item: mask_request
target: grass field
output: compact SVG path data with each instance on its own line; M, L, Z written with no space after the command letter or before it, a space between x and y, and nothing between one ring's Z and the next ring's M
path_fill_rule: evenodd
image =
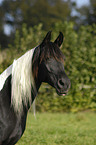
M75 114L71 113L52 113L46 113L36 114L36 120L34 117L30 112L28 116L26 130L23 136L20 140L16 145L96 145L96 113L90 112L82 112L84 113L79 113Z

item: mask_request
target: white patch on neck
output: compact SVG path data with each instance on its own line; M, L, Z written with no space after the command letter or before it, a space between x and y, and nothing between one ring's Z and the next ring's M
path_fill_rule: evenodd
M0 76L0 92L2 90L6 80L11 74L12 72L12 65L10 65Z
M15 112L18 114L22 113L23 109L23 105L26 106L27 106L28 102L31 103L28 105L31 105L32 102L31 91L32 88L35 90L32 90L34 93L35 95L36 93L36 91L34 79L32 75L32 59L35 48L33 49L32 49L24 54L23 56L16 60L14 60L13 64L4 71L0 76L0 90L2 89L6 80L11 73L12 75L12 79L11 84L12 84L11 88L12 86L11 99L11 104L13 107Z

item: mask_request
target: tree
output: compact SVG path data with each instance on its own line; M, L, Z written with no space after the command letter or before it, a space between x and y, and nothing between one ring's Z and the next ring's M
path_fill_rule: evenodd
M96 25L96 1L94 0L90 0L90 7L88 7L87 14L87 18L88 24L92 24L95 23Z
M2 31L0 30L0 37L1 35L0 43L2 46L3 49L3 45L4 44L8 45L9 40L9 38L13 40L16 29L22 30L21 29L23 23L27 24L27 27L32 27L35 25L39 25L37 24L42 23L43 25L43 30L47 30L52 29L53 26L56 22L68 20L69 17L71 12L69 4L69 1L59 0L18 0L3 0L1 5L0 8L0 28ZM9 25L10 26L12 31L9 37L8 38L6 38L7 37L4 33L4 28L5 24ZM3 41L6 41L6 42L5 44ZM2 43L1 40L1 38L2 39ZM4 46L4 47L8 47L6 46ZM3 35L4 37L2 37Z
M65 2L61 0L28 0L24 0L20 1L16 0L4 0L2 6L4 10L5 23L9 24L13 27L14 25L14 28L21 28L21 24L26 23L28 27L36 25L41 22L42 24L43 22L43 28L45 29L49 29L52 25L58 21L64 20L63 21L67 19L70 14L70 10L69 7L68 2Z

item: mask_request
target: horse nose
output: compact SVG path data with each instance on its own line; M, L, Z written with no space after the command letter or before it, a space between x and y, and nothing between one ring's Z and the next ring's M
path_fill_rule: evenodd
M62 78L58 80L58 86L59 88L63 88L65 84L65 82L63 78Z
M61 89L65 88L63 89L68 90L70 88L71 84L69 79L67 80L63 78L62 78L58 80L58 87Z

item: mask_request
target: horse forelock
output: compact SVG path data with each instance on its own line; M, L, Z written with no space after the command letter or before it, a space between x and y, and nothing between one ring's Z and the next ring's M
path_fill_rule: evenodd
M40 49L42 50L41 53L40 61L41 63L43 59L45 61L48 60L46 59L53 58L58 61L64 62L64 58L65 58L59 47L54 43L53 42L49 42L48 45L47 43L44 49Z
M35 92L32 94L36 93L35 83L34 80L32 70L32 59L35 48L27 52L21 57L13 62L12 73L12 83L11 81L12 86L11 99L11 104L13 107L16 113L17 112L19 115L23 110L23 106L26 106L27 108L28 102L30 106L32 102L32 100L31 91ZM33 91L32 89L33 87Z

